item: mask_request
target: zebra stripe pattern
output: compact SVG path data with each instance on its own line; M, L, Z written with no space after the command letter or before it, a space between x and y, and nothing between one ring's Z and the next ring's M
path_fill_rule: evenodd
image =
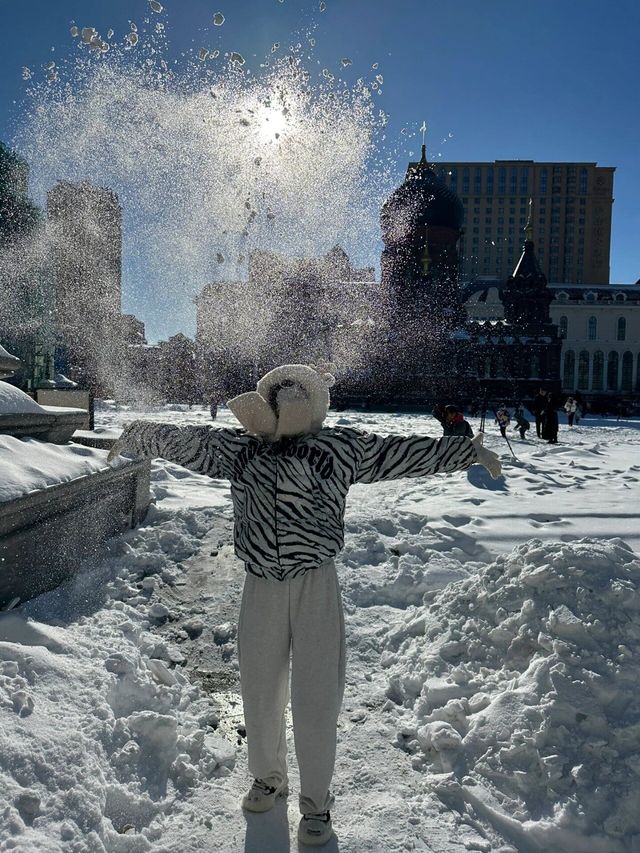
M240 430L203 427L184 427L137 420L127 427L122 437L127 449L147 457L161 457L201 474L230 480L235 519L234 540L236 553L251 574L276 580L289 579L317 567L338 554L344 545L344 514L348 489L355 483L368 483L464 470L476 460L475 449L467 437L381 436L349 428L323 428L319 432L268 442Z

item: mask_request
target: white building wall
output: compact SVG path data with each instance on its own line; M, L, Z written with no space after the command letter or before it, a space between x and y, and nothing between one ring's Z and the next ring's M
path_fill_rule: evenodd
M603 305L596 302L564 303L555 301L551 306L550 311L553 322L560 327L562 317L566 317L567 329L563 343L561 359L561 380L565 391L570 392L576 390L598 393L614 392L637 393L640 389L640 377L638 371L638 361L640 354L640 305L627 305L620 303ZM601 352L603 361L603 379L602 388L594 387L594 356L595 352ZM623 389L623 365L625 353L632 353L631 386ZM618 362L616 371L615 388L610 387L607 381L610 353L617 353ZM575 360L573 375L573 382L569 382L565 369L565 355L573 351ZM585 376L579 376L580 352L589 353L588 370L588 381L584 383ZM622 317L625 321L624 340L618 340L618 322ZM589 331L589 318L595 318L595 338L591 339Z
M606 302L598 300L603 288L591 292L588 286L580 286L578 295L576 286L567 285L566 296L557 284L554 288L555 298L550 307L551 320L562 331L562 317L566 318L566 329L561 356L561 379L564 391L570 393L576 390L597 394L610 392L636 395L640 393L640 287L607 285ZM465 305L468 316L476 320L503 319L504 313L497 280L487 280L486 285L470 296ZM602 353L603 367L601 388L594 380L594 354ZM618 362L613 387L608 387L608 364L611 353L616 353ZM623 366L626 352L631 354L631 380L623 388ZM568 352L574 354L573 377L565 375L565 358ZM580 355L584 352L588 353L588 371L579 376ZM622 317L625 322L624 340L618 339L618 322ZM596 319L595 337L591 340L589 332L589 320L592 316Z

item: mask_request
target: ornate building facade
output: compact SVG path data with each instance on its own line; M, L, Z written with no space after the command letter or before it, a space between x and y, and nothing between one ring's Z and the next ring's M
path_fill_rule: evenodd
M210 284L197 300L198 346L216 376L233 373L234 389L252 386L257 374L284 360L313 361L320 358L336 362L340 380L331 394L338 404L367 400L373 403L424 405L444 396L457 400L476 399L486 392L490 399L528 399L541 384L550 390L590 394L631 395L640 393L640 286L549 284L536 250L534 205L529 201L528 215L523 215L524 244L508 278L483 277L459 282L460 241L463 234L464 206L450 185L428 164L424 148L420 162L409 163L403 184L394 191L381 210L383 246L380 284L375 283L372 270L353 270L344 252L337 248L322 259L299 260L266 254L252 256L248 282Z

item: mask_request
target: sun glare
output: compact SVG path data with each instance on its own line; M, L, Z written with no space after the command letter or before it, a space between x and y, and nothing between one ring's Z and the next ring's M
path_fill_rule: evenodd
M266 142L271 141L275 141L286 131L289 126L287 117L282 110L274 107L262 107L257 117L257 123L258 131L262 140Z

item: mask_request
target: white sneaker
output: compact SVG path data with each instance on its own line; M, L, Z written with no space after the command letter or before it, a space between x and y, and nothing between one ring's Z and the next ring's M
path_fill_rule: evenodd
M279 785L275 787L260 779L255 779L249 791L242 799L242 806L245 810L253 812L265 812L270 810L275 804L278 799L288 796L288 779L283 780Z
M317 814L306 814L301 818L298 831L298 839L300 843L311 846L319 846L323 845L329 841L333 835L332 825L329 811Z

